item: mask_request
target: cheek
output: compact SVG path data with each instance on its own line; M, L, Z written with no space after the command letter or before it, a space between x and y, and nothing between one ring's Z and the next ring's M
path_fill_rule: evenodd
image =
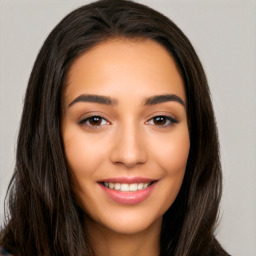
M189 152L190 147L190 143L188 131L186 127L184 127L184 129L179 130L179 132L174 133L169 136L161 141L161 147L158 147L154 152L155 158L158 164L164 171L166 175L170 176L174 176L179 175L183 176L185 171Z
M84 133L82 134L78 131L69 134L67 133L63 136L65 152L66 157L70 170L73 174L75 176L79 179L80 178L86 178L92 176L95 171L98 167L103 161L105 154L104 147L100 144L95 142L94 136L86 136Z
M190 143L189 137L187 129L184 129L183 132L177 132L162 141L162 146L158 148L155 152L155 161L160 168L163 172L163 178L160 186L161 188L157 196L156 202L159 202L162 206L160 214L164 214L174 202L178 194L183 181L184 176L186 168L188 156L189 155Z

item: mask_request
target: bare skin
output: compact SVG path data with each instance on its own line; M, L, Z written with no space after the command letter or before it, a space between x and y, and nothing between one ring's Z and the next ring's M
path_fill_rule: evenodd
M180 189L185 172L190 145L186 109L186 99L183 81L172 57L162 46L152 40L141 40L116 39L104 42L90 50L78 58L69 70L67 86L63 94L62 134L66 157L73 180L73 187L81 206L89 217L86 221L86 227L89 237L89 242L96 256L132 256L136 255L155 256L160 254L160 235L163 215L173 203Z
M142 256L158 256L159 254L160 248L159 248L162 217L159 220L145 230L147 232L140 232L135 234L129 235L125 235L114 232L109 232L109 230L94 222L93 224L91 221L89 228L91 230L90 235L90 243L96 256L117 256L115 255L123 256L139 255Z

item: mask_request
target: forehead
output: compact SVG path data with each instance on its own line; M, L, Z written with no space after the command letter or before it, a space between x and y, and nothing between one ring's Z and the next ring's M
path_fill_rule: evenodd
M134 40L126 39L114 39L101 43L79 57L75 60L68 73L67 85L64 94L65 101L69 102L75 97L82 93L101 94L121 96L122 90L126 96L133 95L150 97L153 94L158 94L173 93L177 94L185 101L185 95L183 81L176 64L173 58L167 50L160 44L152 40L138 39Z

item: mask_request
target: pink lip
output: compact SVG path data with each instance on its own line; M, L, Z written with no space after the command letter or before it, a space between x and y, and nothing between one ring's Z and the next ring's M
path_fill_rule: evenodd
M102 183L98 183L105 193L112 199L116 202L122 204L136 204L141 202L147 199L155 188L157 181L152 184L144 189L135 191L133 192L125 192L119 191L105 187ZM143 177L143 181L137 181L139 179L136 179L136 181L130 179L128 181L126 178L122 179L118 178L112 179L113 178L105 180L104 181L104 182L123 183L129 184L134 183L144 183L152 181L153 180L145 179ZM107 181L107 180L111 180L112 181ZM119 181L114 181L114 180L118 180Z

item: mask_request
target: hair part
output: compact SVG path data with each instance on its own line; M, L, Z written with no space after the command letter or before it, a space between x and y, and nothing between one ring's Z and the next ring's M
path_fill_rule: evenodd
M86 238L86 228L83 224L84 213L78 205L72 190L69 173L65 157L60 128L62 106L61 97L67 81L67 74L74 61L80 56L95 46L110 39L126 39L130 40L145 39L153 40L164 46L173 57L179 69L184 81L187 105L187 113L190 138L190 151L184 180L178 196L173 204L163 217L161 240L161 256L173 255L177 256L192 255L227 255L215 239L214 234L222 188L222 181L217 130L207 80L201 64L197 55L189 41L179 28L165 16L141 4L125 0L101 0L96 2L83 6L67 15L53 30L46 40L36 59L27 87L18 140L15 171L8 192L10 214L5 226L1 232L0 242L8 251L16 256L25 255L74 255L78 256L93 255Z

